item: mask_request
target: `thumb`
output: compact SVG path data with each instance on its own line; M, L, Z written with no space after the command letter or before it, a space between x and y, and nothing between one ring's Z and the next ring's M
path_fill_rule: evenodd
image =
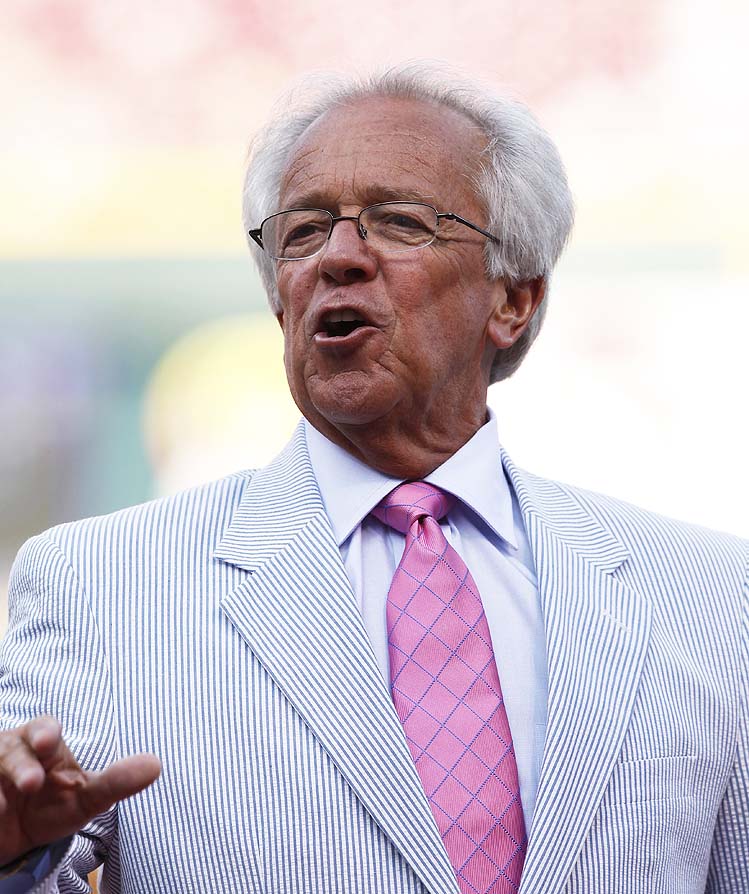
M153 783L161 774L161 763L154 754L142 753L118 760L103 771L96 773L87 773L85 779L76 786L81 804L89 816L94 816L106 810L115 803L141 791Z

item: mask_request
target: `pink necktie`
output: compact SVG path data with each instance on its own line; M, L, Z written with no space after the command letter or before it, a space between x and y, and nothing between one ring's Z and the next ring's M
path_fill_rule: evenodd
M387 617L392 697L413 758L463 894L514 894L518 889L527 845L514 750L483 606L474 581L462 559L448 543L438 522L449 510L454 499L425 482L407 482L394 489L372 512L379 520L406 535L405 548L388 593Z

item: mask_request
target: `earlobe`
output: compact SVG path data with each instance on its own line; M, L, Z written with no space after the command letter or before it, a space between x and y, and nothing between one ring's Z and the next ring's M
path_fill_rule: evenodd
M535 279L513 285L505 284L499 294L496 306L489 323L488 334L497 349L509 348L520 337L543 300L546 292L546 281L542 276Z
M279 311L281 312L276 313L276 318L283 332L284 326L284 315L283 311Z

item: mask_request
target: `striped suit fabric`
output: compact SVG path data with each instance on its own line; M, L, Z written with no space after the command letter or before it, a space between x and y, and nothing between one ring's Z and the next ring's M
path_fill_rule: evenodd
M302 426L272 465L107 516L58 526L26 543L15 563L9 597L12 624L0 650L0 724L5 729L43 712L56 715L79 762L95 770L128 753L151 750L163 760L163 774L155 785L97 818L77 837L46 891L85 892L87 872L104 861L104 892L376 892L380 894L457 894L456 882L370 645L314 479ZM528 475L503 455L504 468L517 494L534 556L546 629L549 688L547 736L521 894L698 894L749 892L749 770L746 740L749 546L745 541L672 521L611 499Z

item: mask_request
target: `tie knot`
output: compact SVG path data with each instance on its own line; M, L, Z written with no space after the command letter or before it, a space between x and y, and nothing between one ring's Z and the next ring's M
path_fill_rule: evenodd
M405 534L414 522L425 516L433 517L438 521L448 513L454 502L454 498L432 485L425 482L405 482L394 489L372 510L372 514L385 524Z

